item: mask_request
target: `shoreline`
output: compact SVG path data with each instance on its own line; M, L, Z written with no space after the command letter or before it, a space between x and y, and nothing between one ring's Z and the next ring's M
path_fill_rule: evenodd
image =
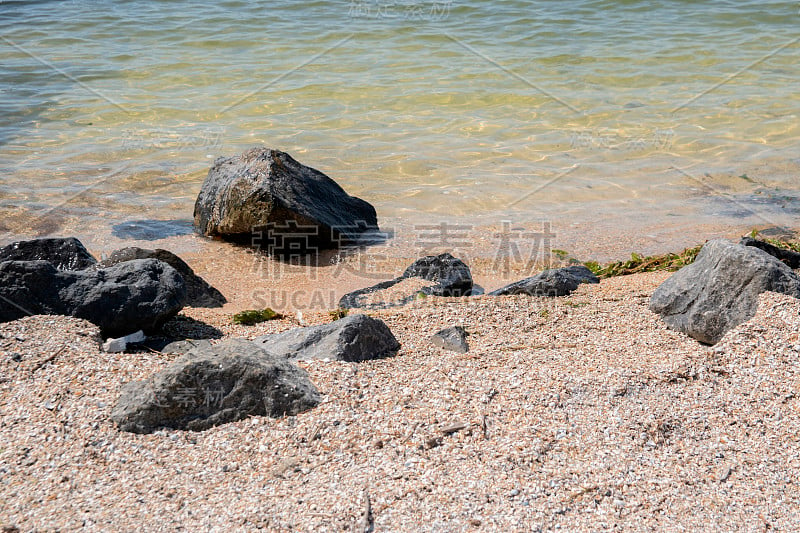
M605 257L600 263L629 259L631 254L652 255L677 252L718 237L737 240L753 229L714 228L702 238L694 239L694 235L684 235L671 247L658 243L651 247L631 248L621 240L609 242L604 252L588 242L571 241L573 246L565 248L557 238L549 243L549 254L544 254L546 246L539 235L527 240L521 236L542 233L517 231L508 233L508 228L494 226L475 230L477 239L455 249L444 246L415 246L407 234L396 237L384 244L372 246L356 253L339 255L333 251L322 255L318 266L293 265L271 259L246 248L215 240L192 236L194 243L201 250L183 254L183 259L187 261L197 274L222 291L230 302L224 307L232 313L247 309L270 307L278 311L325 311L337 308L340 297L347 293L400 275L408 265L420 257L447 252L461 259L469 266L476 284L487 292L518 280L534 275L543 270L568 265L570 259L585 262ZM153 243L139 242L132 245L155 248ZM512 235L503 242L494 235Z
M568 227L539 222L527 225L516 225L505 222L488 226L472 226L463 223L401 224L394 220L386 220L380 228L391 236L386 242L350 252L324 251L312 265L304 260L292 264L272 259L247 247L192 234L153 240L121 239L95 234L90 236L75 234L94 256L101 258L120 248L135 246L149 249L162 248L175 253L190 265L196 274L221 291L229 299L224 309L231 314L244 310L270 307L280 312L319 312L337 309L340 297L347 293L400 275L408 265L420 257L448 252L461 259L469 266L476 284L487 292L552 267L566 266L570 260L603 264L630 258L632 253L644 256L677 252L715 238L738 239L752 230L754 226L692 226L691 232L679 227L663 227L649 235L630 234L620 230L613 237L603 233L601 228Z

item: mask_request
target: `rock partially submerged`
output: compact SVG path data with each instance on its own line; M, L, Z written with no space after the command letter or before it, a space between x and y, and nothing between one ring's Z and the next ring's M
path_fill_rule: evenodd
M163 427L198 431L251 416L291 416L315 407L320 401L320 396L304 370L267 352L251 342L243 339L229 339L216 345L197 347L148 379L123 385L119 399L112 412L112 419L121 430L137 433L150 433Z
M443 349L460 353L464 353L468 352L469 348L467 341L467 332L462 326L454 326L443 329L432 336L430 339L433 344Z
M72 316L85 319L99 326L104 336L119 337L141 329L147 332L155 331L165 322L179 312L185 304L186 292L184 281L177 271L165 263L154 259L144 259L126 262L105 269L74 271L60 271L49 261L7 261L0 263L0 322L14 320L27 315L47 314Z
M680 331L706 344L713 344L719 341L728 330L752 318L757 310L759 294L768 290L800 298L800 279L788 266L759 248L735 244L723 239L707 242L698 255L694 263L682 268L655 290L650 302L650 309L660 315L670 328Z
M115 251L106 259L97 264L100 269L136 259L145 259L152 258L165 262L177 271L183 278L186 285L187 293L186 305L193 307L208 308L222 307L227 301L225 297L219 291L197 275L189 265L174 253L161 249L150 250L137 247L129 247Z
M19 241L0 248L0 262L7 261L30 261L41 260L50 262L57 270L82 270L95 264L96 260L78 239L70 237L68 238L43 238L25 241Z
M316 359L326 359L353 362L382 358L393 355L401 346L386 324L381 320L361 314L356 314L345 317L328 324L293 329L285 332L256 338L255 342L271 353L293 361Z
M489 293L492 296L524 294L534 296L556 297L569 295L583 283L597 284L599 280L587 267L580 265L546 270L537 275L508 285Z
M473 288L473 281L469 267L464 262L447 253L434 256L428 256L418 259L407 268L402 275L394 279L346 294L340 299L339 308L382 308L405 304L413 300L420 292L425 295L452 297L456 297L469 295ZM371 304L367 301L369 296L391 288L406 280L416 278L431 282L430 284L413 290L407 294L394 295L390 300Z
M251 149L236 157L217 159L210 170L197 199L194 211L195 224L201 233L208 236L219 236L246 241L276 255L294 254L338 247L343 244L358 242L364 234L377 231L377 218L375 208L365 201L349 195L333 180L321 172L301 164L285 153L277 150L261 147Z

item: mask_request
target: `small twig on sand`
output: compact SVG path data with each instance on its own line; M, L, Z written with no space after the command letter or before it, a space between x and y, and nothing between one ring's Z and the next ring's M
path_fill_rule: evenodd
M372 533L374 530L374 519L372 512L371 504L368 492L364 490L365 508L361 520L354 526L353 531L355 533Z
M62 346L46 358L39 362L32 368L31 373L34 373L40 369L48 363L53 361L58 355L66 349L67 345L62 345Z

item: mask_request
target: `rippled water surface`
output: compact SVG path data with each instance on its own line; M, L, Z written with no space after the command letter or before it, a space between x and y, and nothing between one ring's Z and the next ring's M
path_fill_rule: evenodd
M632 231L675 224L798 225L800 25L797 2L590 1L544 2L461 0L208 2L76 1L0 2L0 226L6 241L16 236L53 233L101 234L134 220L186 221L211 160L260 143L282 149L336 179L350 192L371 201L386 220L472 219L488 225L505 219L603 225Z

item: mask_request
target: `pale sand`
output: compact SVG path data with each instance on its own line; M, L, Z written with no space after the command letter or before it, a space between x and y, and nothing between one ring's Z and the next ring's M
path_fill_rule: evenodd
M405 307L368 313L385 320L403 345L396 357L360 364L316 361L302 364L324 396L323 404L304 414L279 420L257 417L199 432L164 431L151 435L122 434L109 419L123 383L149 376L175 357L154 353L105 354L98 351L95 326L64 317L31 317L0 326L0 526L39 531L87 529L109 531L199 530L344 531L361 521L368 492L377 531L688 530L730 531L793 530L800 528L800 371L800 302L787 297L763 294L758 315L711 349L667 328L647 307L650 294L670 274L654 273L607 280L564 298L486 297L453 300L430 297ZM247 291L281 284L242 273L236 261L210 277L195 260L191 264L235 301L220 310L186 309L183 314L220 329L226 335L253 337L298 326L296 316L251 327L230 325L230 312L250 305ZM444 352L428 342L429 335L449 325L463 325L470 333L468 354ZM170 324L170 330L203 333L208 327L183 318ZM304 311L302 323L329 321L325 311ZM335 297L366 284L357 278L334 288ZM441 429L455 422L466 426L448 435ZM324 286L320 279L304 281L303 287Z

